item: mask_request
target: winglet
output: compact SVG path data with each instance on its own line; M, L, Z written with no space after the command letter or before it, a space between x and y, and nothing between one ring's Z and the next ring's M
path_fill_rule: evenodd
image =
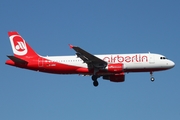
M69 45L69 46L71 50L74 46L70 44Z

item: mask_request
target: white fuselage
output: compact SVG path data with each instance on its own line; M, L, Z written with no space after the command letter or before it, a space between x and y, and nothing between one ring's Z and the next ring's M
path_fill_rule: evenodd
M174 62L170 60L169 60L164 56L159 54L147 53L138 53L136 54L114 54L98 55L94 55L97 57L107 62L109 63L107 64L119 63L123 63L124 69L127 72L134 72L138 71L145 70L146 73L146 69L148 70L152 69L152 71L164 70L172 68L174 66ZM52 62L52 67L54 62L54 66L56 62L68 65L80 67L87 68L87 64L82 61L81 59L76 56L52 56L50 57L44 57ZM45 63L49 61L44 61Z

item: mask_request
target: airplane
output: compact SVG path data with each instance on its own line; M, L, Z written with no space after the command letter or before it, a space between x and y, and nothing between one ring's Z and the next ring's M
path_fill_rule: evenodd
M97 79L101 77L105 80L108 80L112 82L124 82L125 80L125 73L136 72L149 72L151 77L151 81L154 81L155 79L153 76L153 72L165 70L172 68L176 65L175 64L174 62L166 58L164 55L152 53L146 53L124 54L110 54L98 55L94 55L88 52L77 46L69 45L70 48L76 51L76 55L70 56L42 56L36 53L20 35L19 33L15 31L10 31L12 32L8 32L8 34L14 55L8 55L9 60L6 61L5 64L21 68L37 71L48 73L59 74L77 74L85 76L91 76L92 78L93 84L96 88L99 84Z

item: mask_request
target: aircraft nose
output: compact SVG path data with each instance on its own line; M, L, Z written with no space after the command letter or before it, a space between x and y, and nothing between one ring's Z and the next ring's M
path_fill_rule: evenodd
M170 68L173 68L175 65L176 64L172 61L171 60L168 64Z

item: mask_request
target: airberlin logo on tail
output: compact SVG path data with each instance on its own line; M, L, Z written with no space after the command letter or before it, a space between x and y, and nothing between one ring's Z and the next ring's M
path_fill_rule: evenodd
M16 50L20 51L24 51L26 48L25 44L22 42L16 42L18 43L15 47Z
M21 36L17 35L14 35L10 36L11 45L14 53L14 54L19 55L21 56L26 54L27 53L27 49L26 44L24 40Z

